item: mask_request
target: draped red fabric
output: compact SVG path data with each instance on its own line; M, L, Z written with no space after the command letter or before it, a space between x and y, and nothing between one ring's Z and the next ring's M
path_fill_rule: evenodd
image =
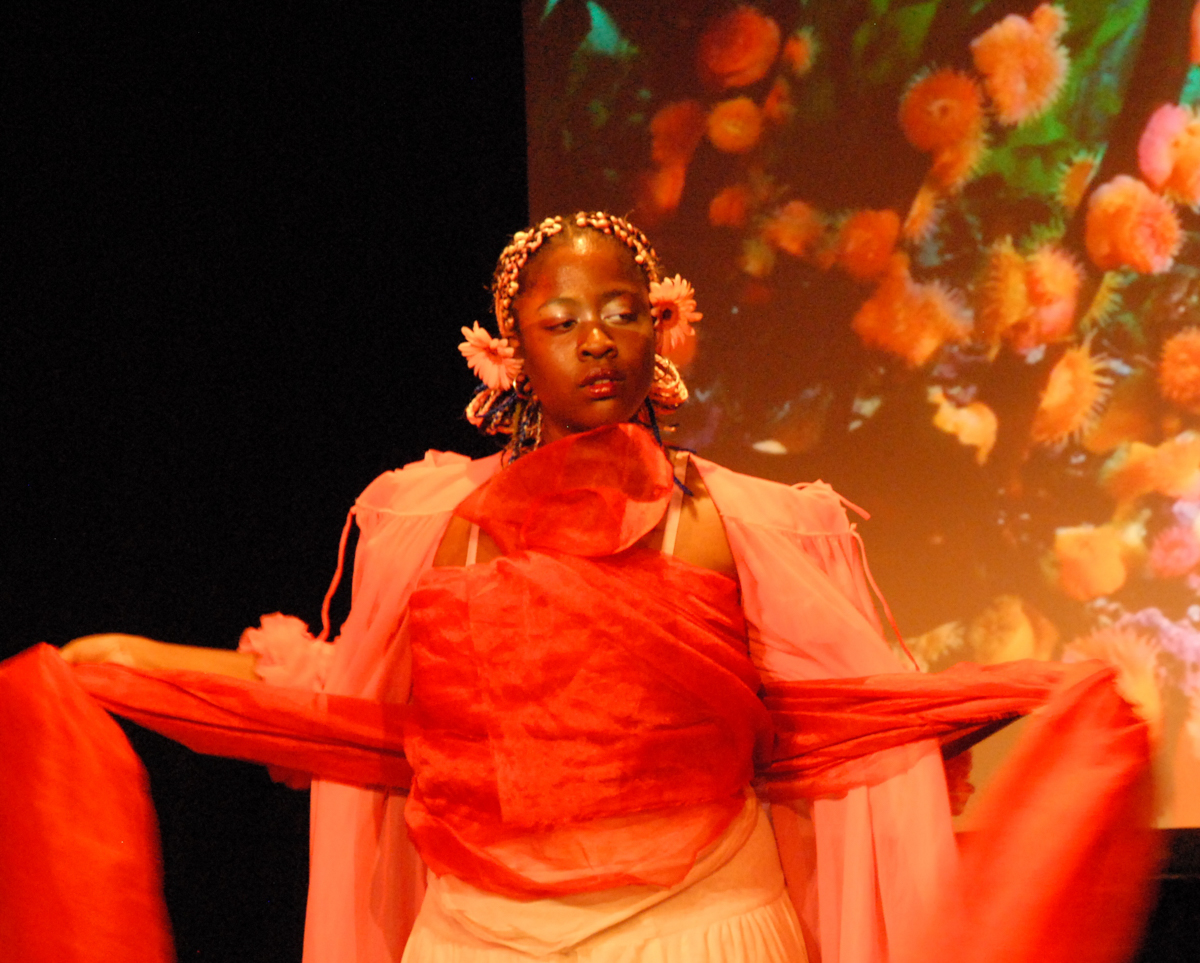
M968 748L976 734L981 736L1047 703L1053 694L1087 677L1113 675L1099 663L1060 664L1027 660L991 665L959 664L940 674L901 673L855 679L827 679L800 683L776 682L768 686L762 697L775 722L775 743L771 765L759 774L761 789L772 801L837 795L856 785L875 784L909 767L927 748L920 743L937 738L951 755Z
M408 787L416 772L409 827L434 868L525 896L680 877L700 849L721 833L741 788L752 778L773 801L836 796L858 785L881 785L939 744L955 749L1007 719L1038 709L1020 748L984 803L982 828L966 843L961 873L932 920L913 920L912 933L887 935L894 963L1118 963L1132 944L1147 903L1157 837L1148 831L1151 796L1148 729L1116 692L1111 669L1026 663L806 682L774 681L762 694L746 649L735 586L721 576L631 546L657 522L671 493L670 465L645 431L634 426L612 426L549 445L507 468L461 504L499 543L508 556L467 570L427 572L408 606L414 663L413 707L307 692L194 673L141 671L115 666L68 667L45 645L0 665L0 947L30 947L15 958L31 960L156 960L169 958L169 933L160 898L154 823L141 769L104 707L200 750L359 785ZM604 859L548 883L526 850L497 854L507 840L596 823ZM637 819L662 811L693 813L687 831L654 839ZM544 848L565 851L568 871L579 852L556 837ZM891 844L885 833L863 838L878 853Z
M41 645L0 664L0 958L27 963L159 963L173 958L168 920L161 894L156 824L145 773L116 723L83 691L67 665L48 647Z
M484 888L527 895L592 891L639 883L674 884L684 877L703 848L712 843L742 809L755 761L769 759L772 721L758 697L758 675L746 651L745 630L734 581L653 551L635 549L602 560L539 552L519 552L485 565L430 570L412 595L409 635L413 653L413 720L407 747L417 775L406 813L411 836L428 865ZM583 844L575 845L577 871L513 872L510 846L498 857L491 848L519 836L554 829L558 852L567 848L567 833L597 820L703 805L705 832L692 835L689 846L666 846L662 837L673 825L665 819L653 835L628 825L625 846L643 852L642 865L596 865Z
M404 730L409 713L406 706L280 687L197 672L139 670L111 665L78 665L74 669L77 680L104 708L167 736L198 752L265 764L350 784L408 788L413 773L404 754ZM46 646L48 656L58 659Z
M789 685L774 715L781 732L801 728L820 732L827 713L831 732L811 753L815 773L805 775L805 756L783 758L793 778L809 780L805 791L818 792L831 763L917 739L944 739L1029 709L1039 686L1046 703L984 807L984 827L966 842L963 871L943 910L916 943L922 961L987 963L1073 960L1098 963L1121 960L1135 938L1150 894L1146 881L1158 855L1148 824L1150 793L1147 729L1115 691L1111 672L1016 664L979 670L973 683L965 677L907 675ZM0 796L0 936L52 948L20 957L31 960L154 960L168 958L168 929L157 893L156 832L143 778L118 727L81 694L72 674L110 707L205 751L319 772L337 769L336 755L359 760L338 770L377 783L403 775L393 758L403 745L397 718L362 700L323 698L282 690L257 700L246 697L255 684L188 673L153 673L110 666L66 668L52 649L42 645L0 665L1 746L6 786ZM869 701L879 706L866 724L845 726ZM174 700L170 711L161 707L164 694ZM821 713L803 707L821 702Z
M493 537L504 555L534 547L585 557L610 556L631 546L660 520L672 493L673 473L669 462L646 430L634 424L619 424L572 436L538 450L507 467L466 498L456 509L456 514L478 524Z

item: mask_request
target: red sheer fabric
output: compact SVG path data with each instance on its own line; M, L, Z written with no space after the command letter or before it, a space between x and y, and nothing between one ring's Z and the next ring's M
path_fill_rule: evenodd
M0 665L0 952L0 958L28 963L157 963L173 958L168 922L161 895L156 826L143 769L115 722L84 692L69 669L48 646L26 651Z
M746 653L744 630L733 581L654 552L634 549L605 560L523 551L486 565L429 571L412 596L413 718L407 749L417 775L407 811L410 833L430 867L488 889L527 895L578 892L639 883L670 885L683 879L701 849L713 842L742 808L755 757L765 760L770 751L771 721L757 694L758 676ZM622 860L597 863L587 840L600 829L594 821L674 809L651 827L626 819ZM539 850L573 854L573 859L526 859L523 873L513 872L509 841L540 832Z
M1157 855L1148 827L1149 755L1147 729L1116 694L1110 671L1017 664L933 676L877 675L859 679L791 681L777 669L812 663L798 631L783 638L765 696L778 735L769 766L759 768L764 791L775 798L825 797L862 784L887 790L892 775L929 750L905 748L923 740L969 741L980 728L1044 705L984 809L985 825L966 845L961 876L946 882L941 911L887 927L885 956L901 963L1030 963L1034 961L1114 963L1125 955L1145 907L1147 874ZM634 551L613 567L547 551L518 557L531 532L553 532L544 500L513 515L517 554L498 566L528 593L520 604L486 601L487 584L433 603L497 616L477 634L499 674L481 689L504 706L525 683L521 660L540 654L546 670L532 678L537 708L485 721L485 731L534 751L547 736L577 737L578 762L610 777L604 793L555 792L573 778L561 760L525 760L538 791L512 778L515 753L499 755L492 781L469 806L536 826L636 805L661 790L674 803L689 797L674 781L694 781L711 794L749 773L762 710L744 696L754 686L732 641L732 616L717 592L707 617L679 604L674 612L651 611L646 623L672 618L695 635L662 641L663 652L648 652L627 621L603 626L610 649L598 659L648 659L667 693L627 690L625 668L573 690L576 658L581 683L588 678L590 654L570 646L564 666L553 665L552 630L532 637L539 652L517 652L507 630L523 617L540 624L536 606L546 577L587 580L566 620L592 619L597 597L633 598L634 584L647 604L673 605L638 566L653 561ZM18 937L47 932L68 951L23 959L91 959L81 941L105 948L98 960L157 959L168 955L169 936L156 891L156 845L143 779L118 728L79 693L53 649L42 647L0 665L0 754L7 783L0 795L0 939L21 920ZM91 665L73 673L100 704L197 748L364 785L407 785L404 705L300 692L189 673L155 673ZM725 767L698 756L684 773L675 750L662 756L671 778L652 791L659 730L633 724L611 747L648 779L625 781L582 730L640 717L642 710L675 713L684 692L711 704L719 688L742 708L713 718L736 717ZM650 493L618 505L610 496L573 495L561 504L617 521L611 545L629 545L664 497L652 465L631 488ZM620 435L626 457L664 460L642 430L620 426L577 437L590 463L595 438ZM418 657L417 688L465 683L469 665L422 667L420 657L437 658L436 646ZM882 958L872 950L846 949L859 919L849 912L841 924L840 963ZM835 657L857 623L836 597L846 637L820 630L809 647L827 645ZM903 841L878 834L864 840L872 859L885 861ZM632 835L616 815L606 842L615 863ZM659 584L688 567L660 559ZM701 718L695 732L721 749L717 731ZM394 638L400 614L379 626L379 637ZM761 646L778 625L765 617L757 629ZM816 614L821 600L803 595L792 603ZM782 530L764 527L763 544L784 543ZM470 703L461 706L464 724L480 724ZM543 449L560 458L576 439ZM762 592L762 585L743 582L745 592ZM644 753L620 741L642 740Z

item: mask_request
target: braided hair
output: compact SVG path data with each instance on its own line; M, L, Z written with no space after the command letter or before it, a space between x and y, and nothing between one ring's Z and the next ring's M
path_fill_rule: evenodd
M582 231L591 230L611 237L630 250L648 285L661 281L662 274L659 259L645 234L623 218L601 212L578 212L573 216L550 216L527 230L517 232L498 258L492 281L493 308L501 338L508 338L516 333L516 321L511 308L520 291L525 271L538 252L558 236L569 237ZM521 374L509 389L481 386L466 409L467 419L486 434L510 434L506 458L510 462L540 445L540 406L525 377ZM687 390L675 365L656 353L654 379L647 402L639 418L659 436L658 415L676 410L687 399Z

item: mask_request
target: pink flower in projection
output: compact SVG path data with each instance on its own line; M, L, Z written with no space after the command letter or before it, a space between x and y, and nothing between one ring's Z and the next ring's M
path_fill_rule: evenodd
M1184 203L1194 207L1200 205L1200 117L1195 110L1169 103L1160 106L1148 121L1140 139L1138 149L1139 166L1146 181L1156 190L1164 192Z
M508 390L521 372L522 362L514 357L515 350L505 338L495 338L475 321L473 329L462 327L461 331L466 340L459 345L459 350L476 376L490 389Z
M985 87L995 106L998 119L1005 125L1017 125L1036 118L1052 105L1062 90L1069 68L1069 54L1058 41L1066 27L1066 13L1057 5L1041 4L1028 19L1015 14L1008 15L973 40L970 44L975 65L984 78Z
M1087 250L1094 264L1103 270L1128 267L1145 274L1165 272L1171 268L1183 240L1183 230L1171 202L1156 194L1142 181L1126 175L1119 175L1095 190L1089 199L1085 238Z
M1194 569L1200 562L1200 541L1191 527L1185 526L1172 526L1159 532L1153 541L1148 560L1149 569L1154 576L1161 579L1170 579L1182 577Z
M695 336L692 324L702 319L703 315L697 311L693 287L678 274L674 278L651 283L649 298L662 353L667 354L674 352Z

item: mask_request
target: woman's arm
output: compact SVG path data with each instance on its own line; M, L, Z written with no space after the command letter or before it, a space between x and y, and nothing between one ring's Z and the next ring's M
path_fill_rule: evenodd
M140 636L115 633L106 633L86 636L71 641L59 651L67 663L109 663L144 669L175 669L205 672L250 680L258 679L254 671L258 656L251 652L171 644Z

